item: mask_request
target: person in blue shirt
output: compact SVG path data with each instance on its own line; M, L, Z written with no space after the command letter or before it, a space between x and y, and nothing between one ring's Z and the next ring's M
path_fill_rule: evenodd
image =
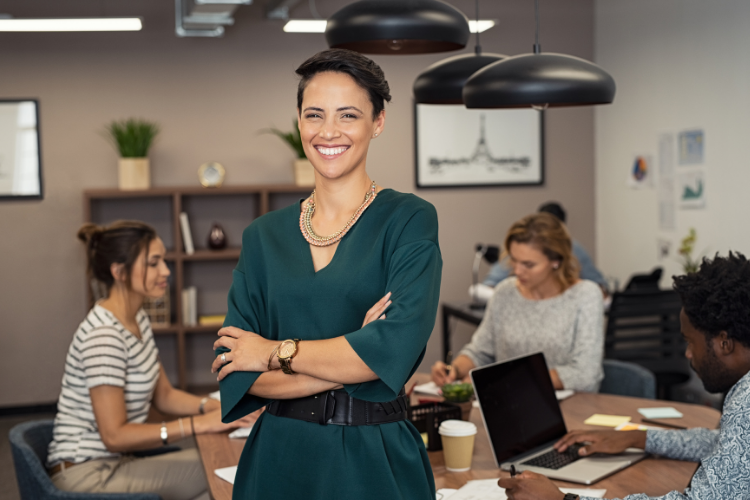
M720 500L750 499L750 381L750 262L742 254L729 252L727 257L716 256L712 261L704 259L698 272L674 277L674 288L681 297L683 307L680 316L681 332L687 343L685 355L707 391L726 394L719 430L700 428L681 430L615 431L575 431L568 434L554 446L562 452L574 443L587 443L579 452L582 456L597 453L619 453L630 447L641 448L650 453L672 459L701 462L685 492L673 491L657 498L635 493L624 500ZM505 488L509 500L562 500L567 497L545 476L525 471L514 478L499 479L498 485ZM582 496L579 500L591 500Z
M580 265L580 278L592 281L597 283L605 293L608 287L607 282L601 272L597 269L588 253L579 242L574 239L572 240L573 252ZM488 274L483 282L484 285L494 288L498 283L510 276L511 270L506 257L492 266ZM566 212L560 204L555 202L548 202L539 207L538 212L544 212L552 214L565 224L566 221Z

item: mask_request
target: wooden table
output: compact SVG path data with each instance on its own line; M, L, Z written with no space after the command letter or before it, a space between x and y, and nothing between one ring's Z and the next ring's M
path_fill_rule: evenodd
M685 415L678 423L687 427L700 427L717 428L721 413L712 408L690 404L600 394L578 393L560 403L567 429L600 429L604 428L583 425L583 421L595 413L600 413L631 416L634 423L641 422L637 408L667 406L673 406ZM645 493L651 496L663 495L672 490L684 490L699 464L652 457L643 460L591 486L608 490L605 498L619 498L631 493ZM473 409L471 419L478 427L471 471L459 473L448 472L445 468L442 451L428 452L435 479L436 488L461 488L468 480L504 477L508 474L496 467L488 438L478 409ZM215 475L213 471L217 468L237 465L245 440L229 439L226 434L200 435L197 440L211 494L214 500L231 500L232 486ZM413 380L409 382L408 387L416 380L421 382L430 377L426 374L416 374ZM556 480L559 485L579 488L583 486Z

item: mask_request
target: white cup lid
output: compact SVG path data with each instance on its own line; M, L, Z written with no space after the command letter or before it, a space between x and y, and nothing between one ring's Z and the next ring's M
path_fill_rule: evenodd
M440 435L452 437L458 437L475 435L477 431L476 425L470 422L459 420L445 420L440 425L438 431Z

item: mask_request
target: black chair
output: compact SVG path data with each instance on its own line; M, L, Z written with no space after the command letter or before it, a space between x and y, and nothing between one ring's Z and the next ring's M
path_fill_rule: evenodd
M651 371L637 364L629 362L609 359L604 359L603 364L604 378L601 383L599 393L645 398L648 399L654 399L656 394L656 377Z
M53 425L53 420L38 420L18 424L11 429L9 437L21 499L26 500L162 500L158 494L150 493L123 493L105 494L68 492L57 489L52 482L45 468L48 446L52 439Z
M659 267L653 269L651 273L647 274L636 274L632 275L625 288L626 291L641 290L659 290L659 285L663 272L663 268Z
M657 385L657 398L662 399L671 399L670 390L672 386L686 382L690 376L690 366L684 355L686 345L680 331L679 317L682 305L678 294L671 290L645 290L628 290L613 294L612 301L608 314L605 342L605 358L626 361L638 364L654 373Z

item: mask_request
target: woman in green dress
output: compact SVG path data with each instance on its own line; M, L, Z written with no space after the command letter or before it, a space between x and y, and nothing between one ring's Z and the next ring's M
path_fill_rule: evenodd
M412 500L435 499L434 477L420 434L407 419L403 386L419 365L435 322L442 268L435 207L415 196L381 188L371 180L365 168L369 143L380 135L385 125L384 101L390 100L388 85L380 68L373 61L355 52L333 49L314 55L296 70L301 77L297 99L300 133L306 155L315 167L316 188L308 199L256 219L244 232L241 255L228 298L228 315L215 346L217 357L211 369L219 374L224 421L231 421L265 406L266 410L255 425L240 459L234 490L234 499L302 498L307 499Z

